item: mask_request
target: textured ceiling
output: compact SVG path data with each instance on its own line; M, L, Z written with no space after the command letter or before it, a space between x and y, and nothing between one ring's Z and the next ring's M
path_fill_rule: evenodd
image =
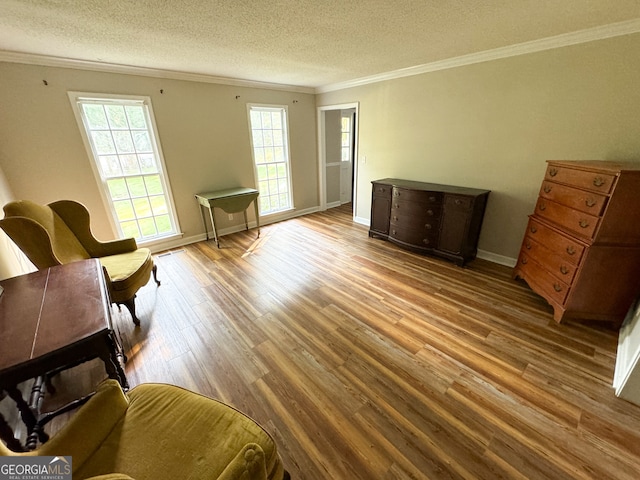
M106 63L310 87L339 83L391 71L633 19L640 17L640 0L273 0L23 0L0 0L0 50Z

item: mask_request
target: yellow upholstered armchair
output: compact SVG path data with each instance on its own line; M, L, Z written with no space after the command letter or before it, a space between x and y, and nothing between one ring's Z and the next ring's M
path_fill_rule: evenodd
M140 323L135 312L135 293L148 282L152 272L156 284L161 285L156 276L157 270L149 249L137 247L136 241L132 238L103 242L97 240L90 231L90 215L85 206L75 201L65 200L59 201L43 206L30 201L23 200L8 203L4 208L5 218L0 221L0 226L39 270L53 266L91 258L98 258L107 273L110 298L111 302L127 307L136 326Z
M173 480L177 479L212 480L283 480L288 478L273 438L256 422L228 405L175 386L160 384L142 384L124 394L115 380L107 380L99 386L96 394L72 416L68 423L37 450L24 453L16 453L9 450L0 441L0 456L72 456L72 479L115 480Z

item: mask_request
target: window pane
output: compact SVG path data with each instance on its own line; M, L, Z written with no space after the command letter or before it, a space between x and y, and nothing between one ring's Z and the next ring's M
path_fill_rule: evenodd
M86 117L90 128L93 129L104 129L108 128L108 124L104 110L102 105L87 104L83 106Z
M151 204L153 215L159 215L166 214L168 211L167 205L164 196L153 196L149 198Z
M119 157L123 172L128 175L141 173L139 171L139 166L136 155L120 155Z
M170 219L168 215L163 215L156 217L156 225L159 233L170 233L172 229Z
M146 196L147 194L144 181L142 177L138 176L134 177L127 177L126 181L128 188L131 197L139 197Z
M94 146L98 155L108 154L112 154L116 153L115 145L114 145L110 131L92 131L91 134L93 141Z
M113 155L106 156L99 156L101 169L104 176L109 177L121 175L120 163L117 156Z
M116 212L117 217L119 221L131 220L135 218L133 207L129 200L118 201L114 202L114 205Z
M132 237L135 238L139 238L141 237L137 222L135 221L131 221L127 222L121 222L120 224L124 238Z
M148 198L144 197L145 198L137 198L133 199L133 204L135 213L138 219L151 216L151 207L150 202Z
M134 152L133 142L129 131L113 131L113 137L118 153L129 153Z
M139 220L139 224L141 232L143 237L148 237L157 235L157 231L154 220L153 218L145 218Z
M135 129L146 129L147 127L143 108L140 106L126 106L125 108L127 117L129 122L130 128Z
M110 179L107 183L110 195L112 200L124 199L129 198L129 193L124 178L119 178L117 179Z
M154 156L153 154L139 154L138 159L141 169L142 173L155 173L158 171Z
M133 138L135 145L135 150L142 153L145 152L151 152L152 148L150 138L148 132L144 131L135 131L133 134Z
M145 182L147 191L149 195L158 195L163 193L162 183L159 175L154 175L150 176L146 176L144 180Z
M112 129L124 129L128 128L128 125L124 109L124 107L120 105L107 105L106 108L107 116L109 124Z

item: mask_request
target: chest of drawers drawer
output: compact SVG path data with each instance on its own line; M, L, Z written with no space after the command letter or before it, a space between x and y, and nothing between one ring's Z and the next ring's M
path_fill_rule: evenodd
M539 198L536 207L536 214L557 224L564 230L568 230L576 235L589 240L595 236L600 219L598 216L594 216L557 203L543 198Z
M594 216L600 216L605 208L608 198L607 196L547 181L543 181L540 191L539 196L574 209L581 211Z
M533 258L522 252L519 258L517 267L521 276L530 283L534 284L545 293L548 298L559 304L563 304L570 290L570 286L553 275Z
M527 236L533 239L540 244L545 245L547 249L551 250L563 260L577 266L581 259L585 249L585 246L574 239L556 230L551 228L532 218L530 218L527 228Z
M416 247L429 248L433 248L437 246L438 236L438 232L431 230L415 228L408 228L392 224L390 228L389 237L393 239Z
M524 254L532 258L546 270L564 283L570 285L574 278L577 270L577 266L567 261L559 255L537 242L530 236L526 236L523 242L523 250Z
M545 180L547 180L567 185L600 193L607 194L611 191L616 177L610 174L598 172L592 172L550 164L547 168L545 175Z

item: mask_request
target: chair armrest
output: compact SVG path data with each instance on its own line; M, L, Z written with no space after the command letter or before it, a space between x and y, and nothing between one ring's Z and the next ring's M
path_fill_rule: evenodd
M129 405L129 401L116 380L109 379L102 382L98 387L96 392L71 418L52 438L30 454L45 456L71 455L73 459L73 470L77 471L101 446L104 441L126 413Z
M91 257L96 258L130 252L137 250L137 244L135 239L131 238L108 241L101 241L96 239L92 233L90 227L90 215L85 206L77 202L69 200L61 200L48 205L64 222L75 235Z
M27 217L8 217L0 220L0 226L20 249L38 269L42 269L62 264L53 251L50 237L47 231L38 223L28 218Z
M247 443L228 465L217 480L267 480L266 464L264 452L258 444L252 443Z

